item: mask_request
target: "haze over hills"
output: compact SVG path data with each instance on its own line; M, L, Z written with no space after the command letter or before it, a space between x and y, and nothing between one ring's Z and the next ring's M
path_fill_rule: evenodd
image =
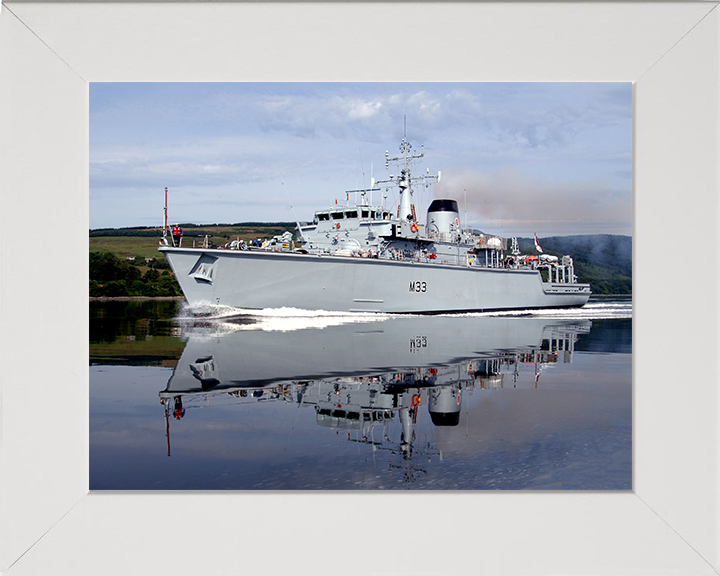
M580 281L590 283L593 293L632 294L632 237L602 234L595 235L557 236L538 239L544 253L559 256L567 254L573 258L577 275ZM518 238L519 248L526 253L534 253L534 238Z

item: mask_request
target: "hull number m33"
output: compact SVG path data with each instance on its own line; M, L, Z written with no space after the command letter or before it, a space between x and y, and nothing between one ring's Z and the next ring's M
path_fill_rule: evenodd
M417 293L423 292L423 293L427 291L427 283L424 281L410 281L409 288L409 292L419 292Z

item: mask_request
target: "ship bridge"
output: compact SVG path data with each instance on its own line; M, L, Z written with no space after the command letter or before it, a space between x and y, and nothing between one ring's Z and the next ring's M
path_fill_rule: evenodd
M359 219L364 220L389 220L391 216L390 212L386 209L378 207L354 207L350 208L334 209L320 211L316 212L313 223L317 225L321 222L330 221L355 220Z

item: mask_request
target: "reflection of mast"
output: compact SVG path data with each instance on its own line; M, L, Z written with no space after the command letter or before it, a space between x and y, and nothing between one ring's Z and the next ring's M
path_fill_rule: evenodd
M403 394L402 400L403 404L400 408L399 413L399 418L402 425L401 443L400 444L404 453L411 449L411 445L415 438L415 428L417 421L417 412L420 401L420 394L413 394L411 398L409 392L408 394Z
M169 407L170 403L170 398L161 398L161 403L164 407L166 426L167 456L171 457L170 440L170 426L169 421L170 411ZM181 395L176 395L173 400L173 415L178 421L185 416L185 408L183 407Z
M407 406L407 397L411 395L409 393L402 396L404 405L399 411L399 416L402 426L402 430L400 442L400 451L403 462L402 466L394 465L391 458L389 462L390 471L395 468L404 470L404 476L405 480L408 485L414 481L415 473L419 472L427 475L427 470L413 466L412 458L413 454L413 444L415 440L415 429L417 421L417 413L420 402L420 398L419 394L412 395L411 402L411 406Z
M164 400L163 402L165 410L166 429L167 449L167 455L169 458L171 454L170 445L170 437L169 418L169 414L168 405Z
M387 424L389 420L384 421L385 434L382 441L374 440L373 426L369 426L370 434L368 438L367 429L362 430L362 437L353 439L348 434L348 441L371 445L373 453L373 460L375 460L375 451L380 450L390 452L392 456L401 455L402 463L394 464L392 457L388 461L390 474L395 469L402 470L405 482L408 486L415 481L417 474L428 474L427 470L417 465L413 458L419 454L429 456L439 456L442 461L442 453L429 443L422 447L416 445L416 431L418 414L426 394L433 392L434 388L406 387L398 383L414 381L409 375L397 375L392 384L380 393L388 398L393 398L392 404L398 412L398 417L401 428L399 442L392 442L387 434Z

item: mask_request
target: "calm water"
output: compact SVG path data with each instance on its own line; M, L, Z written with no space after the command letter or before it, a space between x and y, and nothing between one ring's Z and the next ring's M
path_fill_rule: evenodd
M93 302L90 306L90 488L94 490L288 490L490 489L629 490L632 486L631 300L627 298L595 298L582 310L536 314L391 317L348 315L303 316L299 311L278 311L260 316L240 316L233 310L215 310L212 317L192 318L178 302Z

